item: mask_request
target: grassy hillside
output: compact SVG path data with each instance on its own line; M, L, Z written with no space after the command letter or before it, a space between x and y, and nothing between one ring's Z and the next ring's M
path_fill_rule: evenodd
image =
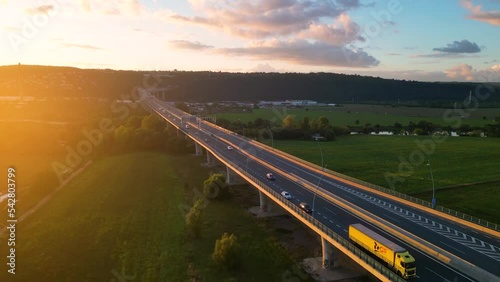
M57 194L50 202L25 221L18 223L16 241L17 271L15 277L5 272L6 256L2 255L0 281L122 281L123 277L135 277L131 281L186 281L191 277L206 281L222 281L232 278L238 281L254 281L277 280L284 271L291 268L292 262L288 255L270 236L266 229L233 202L210 202L204 210L204 224L201 239L192 240L186 237L183 216L179 208L181 204L192 205L192 188L199 187L208 174L208 169L199 167L199 160L182 156L174 157L156 153L136 153L105 158L98 161ZM215 241L225 232L235 233L240 239L244 254L243 266L235 273L216 268L211 259ZM6 244L1 244L0 254L7 254Z
M208 102L233 100L246 101L299 99L310 99L324 102L328 102L393 103L398 101L436 106L449 105L454 102L461 102L469 92L478 89L478 83L436 83L386 79L375 77L329 73L245 73L173 71L119 71L107 69L83 69L64 67L15 65L0 67L0 96L16 96L22 93L26 96L45 97L90 97L113 98L119 97L123 94L130 94L134 87L149 86L169 87L167 100L197 101ZM500 100L500 84L489 84L495 89L486 102L497 107ZM152 74L156 76L145 83L144 74Z

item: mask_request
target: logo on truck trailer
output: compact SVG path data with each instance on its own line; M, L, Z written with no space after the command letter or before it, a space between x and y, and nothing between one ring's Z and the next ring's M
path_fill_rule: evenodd
M386 248L383 246L378 245L376 241L374 241L374 252L378 252L384 254L387 252Z

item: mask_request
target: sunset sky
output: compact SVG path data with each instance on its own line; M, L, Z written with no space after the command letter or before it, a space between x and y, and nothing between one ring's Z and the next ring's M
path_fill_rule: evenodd
M2 34L0 45L0 65L27 64L139 70L201 70L243 72L263 71L290 72L325 72L352 73L390 78L430 81L465 81L500 82L500 0L338 0L334 1L292 0L191 0L187 1L133 0L36 0L0 0L0 27Z

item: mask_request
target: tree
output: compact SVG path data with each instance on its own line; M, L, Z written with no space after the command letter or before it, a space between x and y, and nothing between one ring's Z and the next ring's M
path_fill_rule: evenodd
M221 238L216 240L214 251L212 255L213 261L220 266L225 267L229 269L234 269L239 265L241 256L241 246L237 241L237 237L233 234L229 235L228 233L224 233Z
M193 206L190 210L185 217L186 225L190 234L196 238L201 234L202 224L202 205L204 204L202 199L199 199Z
M317 122L317 129L320 130L326 130L329 126L329 120L324 116L320 116Z
M151 114L142 118L141 123L141 127L147 129L151 131L159 131L163 129L165 127L164 126L163 122L158 119L157 117L152 114Z
M310 118L308 117L304 117L303 121L301 125L301 129L305 132L306 132L310 131L311 127L310 126Z
M123 125L121 125L121 126L114 130L114 138L115 142L116 142L123 147L127 146L133 134L133 133L132 129L128 128Z
M132 115L132 116L128 118L125 124L125 126L130 128L135 129L139 128L141 125L141 119L140 117L136 115Z
M209 199L221 199L226 198L229 194L229 187L226 182L226 177L222 174L212 174L209 178L205 180L203 184L204 184L203 191L205 197Z
M176 102L175 105L176 108L185 112L189 113L189 108L187 104L183 102Z
M294 117L292 115L288 115L284 118L283 123L284 127L287 128L292 128L294 125Z
M425 133L423 129L419 128L415 128L413 131L413 134L416 135L424 135Z

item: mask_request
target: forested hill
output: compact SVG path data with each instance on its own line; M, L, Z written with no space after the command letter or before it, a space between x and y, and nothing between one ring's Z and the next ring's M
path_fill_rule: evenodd
M334 103L357 102L362 103L371 102L420 101L424 102L435 101L462 101L470 92L474 93L480 84L473 83L435 83L384 79L364 76L327 73L237 73L213 72L182 72L178 71L164 72L126 71L84 69L61 67L15 65L0 67L0 96L15 96L22 92L24 96L47 97L89 97L117 98L131 93L135 87L156 85L170 88L167 99L172 100L197 101L205 102L210 101L239 100L244 101L298 99L305 99ZM500 84L496 83L491 94L487 102L500 101ZM143 79L148 74L154 74L156 79ZM486 88L482 87L482 94L486 93Z

